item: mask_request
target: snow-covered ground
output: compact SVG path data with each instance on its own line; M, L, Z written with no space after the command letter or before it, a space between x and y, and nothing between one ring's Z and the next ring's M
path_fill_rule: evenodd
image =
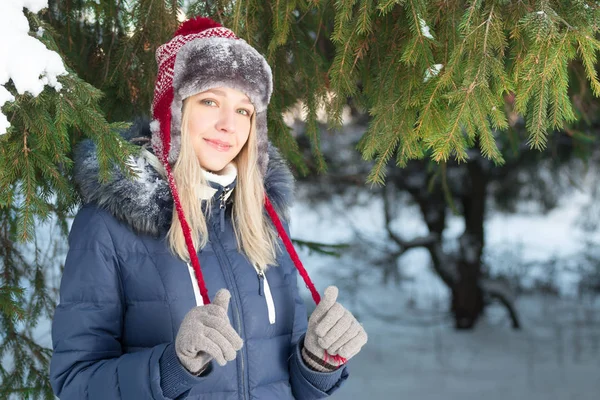
M518 307L525 327L522 332L514 332L506 326L483 321L473 332L455 332L447 318L432 316L426 324L400 320L396 323L388 323L363 315L362 321L369 334L369 342L351 363L351 378L333 399L409 399L436 400L448 399L475 400L485 399L490 400L520 399L541 400L597 399L600 386L600 317L597 306L593 322L576 312L579 307L559 304L562 314L557 314L552 299L528 298L519 302ZM402 317L412 313L397 307L394 311Z
M320 292L329 284L340 284L340 301L355 313L369 334L369 342L351 362L351 378L333 399L346 399L501 400L510 399L544 400L597 399L600 391L600 299L579 299L568 296L573 286L567 275L560 282L566 296L559 298L540 295L521 297L516 304L524 328L520 331L512 331L503 307L492 305L485 316L473 332L456 332L447 311L447 290L430 269L426 250L414 250L401 259L404 281L399 285L382 285L378 272L352 257L331 258L300 250L301 257ZM581 206L590 198L584 194L574 194L560 207L547 215L492 216L486 226L487 242L490 248L497 246L519 249L518 255L526 261L544 261L554 256L563 257L577 253L581 248L575 224ZM295 238L332 243L338 243L351 239L353 227L360 227L361 234L371 239L384 238L383 218L376 203L366 208L348 210L335 198L329 203L333 208L308 206L299 202L293 209L291 232ZM396 228L407 239L424 233L425 229L415 209L408 207L400 213ZM459 219L451 219L447 231L449 238L455 237L463 230Z

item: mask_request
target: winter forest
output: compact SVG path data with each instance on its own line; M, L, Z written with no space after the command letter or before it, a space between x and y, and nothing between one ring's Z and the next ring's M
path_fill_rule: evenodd
M274 89L268 112L269 139L281 150L297 179L290 234L319 291L333 284L340 288L340 300L354 313L369 334L369 342L349 364L351 378L332 399L594 400L600 391L600 81L598 75L600 47L600 2L587 0L246 0L1 0L0 9L0 399L54 399L48 375L51 352L50 323L56 305L70 226L81 201L74 186L73 149L86 137L96 143L102 179L109 181L114 166L135 174L127 160L136 150L119 135L135 120L149 116L156 74L155 51L185 19L201 14L229 27L264 55L273 70ZM299 282L307 306L311 312L310 292Z

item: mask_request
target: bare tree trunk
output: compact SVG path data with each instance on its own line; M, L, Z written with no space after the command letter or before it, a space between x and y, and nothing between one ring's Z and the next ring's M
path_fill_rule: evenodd
M484 311L484 299L482 289L480 285L481 275L481 260L484 244L484 226L487 180L481 164L477 158L467 164L468 181L464 182L467 186L460 199L462 204L465 229L460 239L460 247L457 265L458 279L452 289L452 308L455 318L455 325L457 329L471 329Z
M442 245L442 237L446 222L446 215L447 205L442 188L438 185L434 185L429 191L428 184L431 178L431 173L423 174L421 179L406 179L407 176L418 176L419 171L425 171L426 167L424 163L420 162L415 162L405 170L394 170L399 175L387 179L394 179L394 183L400 188L409 192L412 197L419 206L421 213L430 233L435 239L425 246L429 251L434 270L448 287L453 287L456 280L456 272L454 262L448 254L444 253Z
M476 158L460 168L466 168L466 173L459 182L453 182L455 187L449 188L452 197L459 199L465 224L465 230L460 240L459 252L455 254L443 251L443 232L446 226L446 214L449 206L441 184L429 185L432 178L432 173L423 174L422 179L414 179L418 172L425 170L425 165L417 163L412 165L414 169L407 169L394 178L397 186L408 191L419 206L430 233L435 239L425 245L429 251L434 269L451 291L452 296L450 308L454 315L456 329L472 329L484 310L484 295L481 285L481 259L484 243L484 226L486 195L488 180L480 159ZM412 179L404 179L403 174L411 175Z
M510 288L500 290L497 282L486 277L482 270L482 256L485 243L484 230L486 205L489 183L497 179L498 172L493 169L488 161L479 156L475 156L467 163L458 165L454 163L448 164L443 171L429 165L427 161L411 161L406 168L391 168L382 192L386 230L390 239L397 247L384 255L386 263L383 267L384 278L399 278L396 260L404 255L406 251L418 247L428 248L433 269L451 292L451 299L447 307L454 315L456 329L472 329L483 313L486 306L490 299L497 299L506 307L514 328L518 329L520 325ZM408 193L419 207L422 217L428 228L429 234L414 238L404 238L401 232L396 232L393 228L394 191L402 191ZM454 207L451 202L455 204L464 219L465 227L459 241L458 250L445 250L443 246L443 234L446 227L448 211ZM328 185L345 184L356 185L362 180L353 175L333 178Z

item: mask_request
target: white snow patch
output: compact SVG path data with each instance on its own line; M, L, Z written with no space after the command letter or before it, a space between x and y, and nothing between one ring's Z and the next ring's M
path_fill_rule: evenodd
M182 8L178 8L177 15L178 22L182 23L187 20L187 17L184 9Z
M420 17L419 16L419 21L421 29L423 36L424 36L430 39L434 39L430 31L430 29L429 27L424 20Z
M136 195L136 202L141 205L148 206L153 206L152 201L154 199L154 195L160 183L159 178L152 179L147 168L147 160L142 156L130 156L127 161L127 164L137 176L136 181L141 183L144 187L143 190L139 190Z
M424 82L426 82L433 77L438 75L444 65L442 64L435 64L426 70L424 80Z
M57 53L49 50L38 40L28 34L30 28L27 20L22 10L26 8L32 12L36 13L47 6L47 0L11 0L4 2L0 14L0 85L6 85L11 79L19 95L29 93L34 96L38 96L46 85L54 87L57 91L61 89L61 85L57 80L58 76L68 74L61 59ZM10 125L5 115L0 114L0 135L5 134ZM0 108L8 101L15 101L6 95L7 90L3 87L0 93ZM37 30L38 37L41 31Z

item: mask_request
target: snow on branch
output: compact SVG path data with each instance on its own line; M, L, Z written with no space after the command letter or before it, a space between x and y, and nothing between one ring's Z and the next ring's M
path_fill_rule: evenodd
M46 48L44 44L29 34L30 27L28 21L23 12L23 7L35 13L47 7L48 0L4 0L0 14L0 108L7 102L15 100L14 96L4 87L11 79L18 94L28 93L37 97L43 90L46 84L58 90L62 88L57 80L58 76L68 74L61 59L57 53ZM0 135L5 134L10 126L7 116L0 112Z

